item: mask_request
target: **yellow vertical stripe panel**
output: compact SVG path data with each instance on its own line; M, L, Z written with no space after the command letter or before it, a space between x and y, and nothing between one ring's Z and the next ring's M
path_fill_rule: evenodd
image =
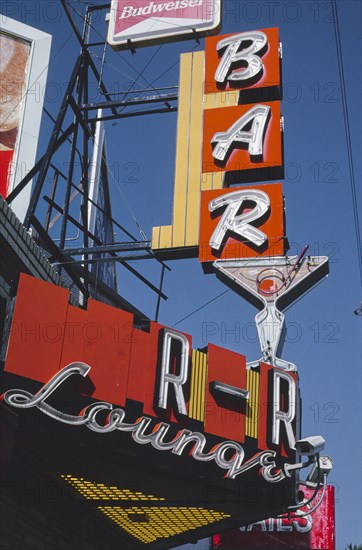
M206 399L206 390L207 368L207 357L208 357L206 353L202 353L201 357L202 367L201 371L202 375L202 379L200 382L200 417L203 422L205 421Z
M221 189L223 188L224 178L225 173L223 172L216 172L214 173L213 174L213 184L212 188L213 190L217 189Z
M223 189L225 172L218 172L200 175L202 168L203 114L204 109L219 108L238 105L239 92L231 90L214 94L203 94L205 52L196 52L181 55L180 64L179 97L177 127L176 160L172 225L153 228L152 246L155 250L195 246L199 245L200 203L202 190Z
M152 244L153 248L157 249L160 248L160 233L161 228L159 227L153 227L152 232Z
M255 437L256 428L255 423L255 401L256 397L255 378L254 373L252 370L249 375L251 383L251 394L252 398L251 402L252 412L250 422L251 423L250 428L250 436Z
M217 93L215 98L216 102L215 108L219 108L228 106L227 99L227 93L225 92L220 92L222 93Z
M202 191L222 189L224 188L224 177L225 173L223 172L213 172L215 173L209 172L211 173L203 173L202 176L202 182L201 187Z
M190 418L197 419L199 418L198 407L198 395L200 372L199 363L200 363L199 359L199 355L196 350L192 350L192 367L191 386L190 401L190 405L189 414Z
M239 91L228 91L224 92L220 92L213 94L204 94L203 100L204 110L216 108L219 108L233 106L237 106L239 103Z
M200 414L201 409L200 406L200 396L199 398L200 390L201 370L202 366L201 368L200 354L196 352L195 351L194 357L195 355L195 387L194 385L195 393L195 419L199 419L201 415Z
M160 247L163 248L170 248L172 244L172 231L173 229L171 225L167 226L162 226L160 229Z
M188 416L196 420L203 422L205 418L205 403L206 381L207 358L207 354L196 350L192 350L192 367L191 378L190 399Z
M249 400L247 401L246 412L246 419L245 434L250 437L257 438L258 436L258 422L259 414L258 416L259 406L259 373L251 370L247 370L247 389L250 394Z
M179 97L178 108L177 131L176 159L174 193L173 218L173 246L177 247L185 245L185 228L186 206L187 180L189 149L189 136L191 108L191 95L193 55L189 53L181 55L180 66Z
M215 94L205 94L203 97L203 106L204 110L215 108Z
M237 106L239 103L239 91L229 91L228 94L228 106Z
M199 239L199 227L201 188L202 140L203 136L203 101L204 60L205 58L204 51L193 53L192 76L191 111L190 126L189 160L188 169L187 196L186 223L186 245L198 245Z
M247 371L247 391L249 391L249 399L247 400L246 407L246 417L245 432L246 436L252 437L252 428L251 423L253 410L252 407L253 399L254 401L252 382L252 371L248 370Z
M152 247L155 249L167 249L171 247L172 243L172 229L173 229L171 225L167 226L153 227L152 238Z
M188 410L188 415L190 418L194 418L196 413L195 412L195 401L194 397L195 393L195 387L196 383L194 371L195 369L194 354L194 350L192 350L191 373L190 394L190 398Z
M212 189L213 181L213 173L204 173L202 174L201 185L201 190L203 191L210 190Z

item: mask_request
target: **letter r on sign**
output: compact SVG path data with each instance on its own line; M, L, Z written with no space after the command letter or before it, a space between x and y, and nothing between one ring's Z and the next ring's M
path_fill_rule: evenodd
M188 375L189 343L186 337L182 334L172 329L164 328L160 378L158 406L167 410L168 394L170 383L173 387L175 394L177 406L179 413L187 415L186 405L182 389L182 385L186 383ZM172 356L171 351L172 344L176 342L181 343L181 350L179 354L179 373L174 375L171 371L171 360Z
M287 437L288 443L290 449L295 449L295 437L293 432L292 423L295 417L296 407L296 385L293 377L285 372L274 370L273 377L273 396L272 419L272 443L279 445L280 441L280 423L284 424ZM288 385L288 411L281 410L281 380L285 380Z

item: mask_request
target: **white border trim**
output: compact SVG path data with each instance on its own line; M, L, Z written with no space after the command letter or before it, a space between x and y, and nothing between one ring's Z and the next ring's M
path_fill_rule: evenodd
M9 188L11 192L32 168L35 163L42 113L50 54L52 36L1 14L0 19L0 28L1 32L26 41L31 45L27 70L26 89L23 100L22 113L13 161L15 172L11 175ZM31 182L24 189L14 200L11 207L19 219L23 221L29 204L31 192Z
M101 173L103 151L105 146L105 133L104 122L97 120L96 126L92 156L89 180L89 197L93 202L97 204ZM97 210L96 206L89 202L88 207L88 223L89 231L94 234ZM102 109L97 109L97 118L102 117ZM89 245L93 244L92 238Z
M147 32L142 32L136 35L132 35L132 27L129 33L115 34L115 28L117 7L119 0L111 0L111 4L109 16L109 22L107 40L111 47L116 48L124 48L128 46L129 39L137 46L141 46L157 44L164 42L181 40L183 38L192 38L195 29L199 37L212 34L219 28L221 21L221 0L210 0L214 4L212 12L208 21L203 21L200 19L188 20L188 25L170 28L167 19L162 30L161 29ZM162 22L162 19L157 20Z

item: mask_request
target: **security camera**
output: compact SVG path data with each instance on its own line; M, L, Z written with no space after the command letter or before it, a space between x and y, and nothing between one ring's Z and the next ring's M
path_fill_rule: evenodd
M318 461L314 463L309 473L306 481L315 484L320 484L322 480L323 482L324 476L328 476L328 475L332 469L333 465L332 459L328 456L320 456Z
M295 445L296 450L298 454L312 457L318 454L324 450L325 444L325 439L321 436L310 436L312 437L305 438L297 441Z

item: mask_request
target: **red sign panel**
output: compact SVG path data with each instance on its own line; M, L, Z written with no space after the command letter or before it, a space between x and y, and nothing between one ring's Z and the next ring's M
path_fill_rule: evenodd
M284 549L335 550L335 516L334 487L327 486L326 494L321 504L315 511L308 514L308 506L302 508L300 514L306 514L289 518L267 519L251 525L212 536L212 550L232 550L253 548L268 549ZM302 488L307 499L313 496L314 490ZM321 494L317 494L315 501L319 500Z
M206 408L205 431L213 434L243 442L245 441L245 403L239 399L234 399L231 408L229 402L225 408L225 396L213 390L213 383L218 380L222 380L225 383L238 387L246 388L246 358L237 353L209 344L208 349L208 366L206 392Z
M227 107L205 110L204 115L203 146L202 155L202 173L215 172L237 172L264 168L281 167L283 163L282 158L282 146L280 102L276 101L259 104L250 104L233 107Z
M280 87L280 64L278 27L259 30L207 38L206 42L205 87L205 93L215 93L219 91L240 89L244 90Z
M140 2L136 0L113 0L111 6L108 41L114 47L126 47L129 41L138 45L151 42L160 42L179 38L183 35L192 35L196 32L201 34L215 32L220 23L220 0L177 0L173 1L161 0L144 0Z
M203 262L209 262L218 259L229 259L268 256L283 255L285 250L284 213L282 189L282 183L244 187L240 187L202 192L201 202L199 259Z
M248 372L244 355L209 344L207 351L201 352L193 350L190 336L150 321L148 331L133 327L133 314L91 299L86 310L69 305L68 290L22 274L20 279L10 335L5 371L26 378L46 383L64 368L81 363L91 366L87 381L80 381L79 392L95 399L127 407L129 401L137 402L143 414L188 427L191 419L199 423L198 429L221 438L229 438L240 443L245 443L245 436L252 437L259 450L273 449L279 451L281 458L294 456L293 444L286 445L284 434L288 424L295 431L295 417L281 423L280 438L276 444L270 441L267 424L279 423L274 411L290 407L283 394L292 391L294 398L296 385L294 375L284 375L286 387L279 392L281 397L277 404L269 399L267 392L280 385L278 369L266 364L255 376L254 390L249 392ZM253 411L255 396L260 394L260 417ZM204 364L194 358L195 353L206 359Z

